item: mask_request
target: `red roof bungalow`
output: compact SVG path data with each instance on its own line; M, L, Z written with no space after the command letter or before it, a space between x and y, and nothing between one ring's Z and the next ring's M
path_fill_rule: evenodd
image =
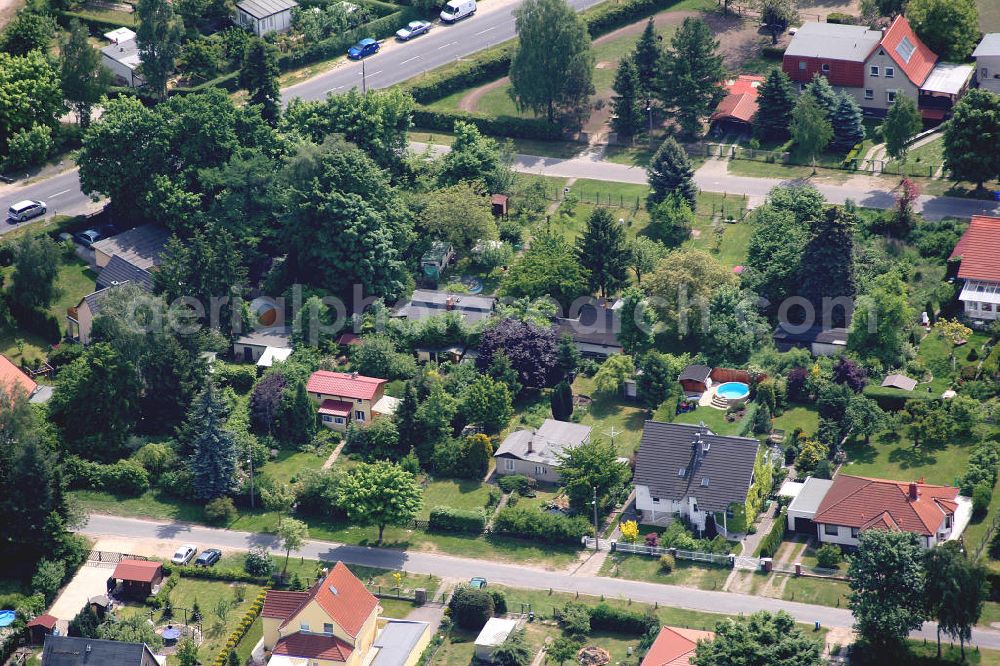
M713 640L715 635L713 632L702 631L671 627L663 627L641 663L641 666L688 666L692 663L698 640Z
M963 303L964 315L974 323L986 324L997 319L1000 308L1000 239L1000 217L979 216L973 216L969 226L955 247L950 258L959 261L958 277L965 282L958 298Z
M264 648L277 657L287 658L283 663L318 663L324 666L336 664L361 664L375 639L378 615L381 609L376 599L342 562L337 562L326 576L306 592L268 590L262 611Z
M322 424L334 430L345 431L350 422L367 423L380 413L376 405L382 400L387 380L359 375L358 373L345 373L320 370L312 374L307 384L307 391L319 405L318 411Z
M926 484L922 482L903 482L868 478L839 474L833 481L818 507L812 520L816 526L819 540L823 543L833 543L845 546L858 546L861 531L872 529L885 529L911 532L919 536L923 547L932 547L941 542L958 538L968 523L972 512L971 500L959 496L959 488Z
M761 76L747 75L740 75L735 79L728 79L724 84L727 90L727 95L718 105L710 118L710 123L723 129L731 129L741 132L748 130L758 109L757 99L759 86L764 82L765 78Z
M118 563L112 578L120 583L123 595L144 598L154 593L154 588L158 587L164 577L162 563L142 560L126 559Z
M29 397L37 391L38 387L37 383L29 377L26 374L4 355L0 354L0 387L8 391L12 396L16 386L21 390Z

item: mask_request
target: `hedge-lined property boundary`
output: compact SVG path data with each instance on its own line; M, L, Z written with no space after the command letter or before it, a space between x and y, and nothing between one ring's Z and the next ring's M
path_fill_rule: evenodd
M787 525L787 507L782 507L779 514L767 535L762 539L757 553L758 557L773 557L777 551L784 537Z
M239 625L231 634L225 646L219 653L213 662L213 666L225 666L228 660L229 654L237 647L261 612L268 589L263 589L241 620Z

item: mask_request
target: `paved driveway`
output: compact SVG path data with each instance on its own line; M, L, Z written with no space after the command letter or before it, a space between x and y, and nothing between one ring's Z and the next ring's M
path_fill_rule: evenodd
M91 597L107 593L106 581L114 573L114 565L109 563L87 563L79 570L77 574L63 590L48 612L61 621L70 622L88 602Z

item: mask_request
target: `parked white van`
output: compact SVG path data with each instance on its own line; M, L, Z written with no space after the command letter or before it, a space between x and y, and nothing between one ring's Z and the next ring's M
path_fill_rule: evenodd
M35 217L46 214L47 210L45 202L33 200L25 200L12 204L8 211L8 220L13 223L22 222Z
M440 13L440 18L443 22L452 23L462 19L475 13L477 8L476 0L449 0Z

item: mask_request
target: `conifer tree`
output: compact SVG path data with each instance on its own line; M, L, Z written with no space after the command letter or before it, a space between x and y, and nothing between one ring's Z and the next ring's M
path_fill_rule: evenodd
M577 242L577 250L580 263L589 270L588 280L590 289L599 291L601 297L605 297L621 288L627 282L628 264L628 251L625 240L625 232L623 226L616 221L607 208L595 208L588 220L586 229Z
M225 427L229 411L224 399L211 380L193 402L186 428L194 452L190 464L193 476L194 496L201 500L209 500L224 496L236 489L237 453L235 436Z
M692 208L696 205L697 188L693 179L694 171L689 158L684 150L673 137L668 137L660 146L647 169L649 183L652 191L647 198L646 205L649 210L673 192L678 192Z
M640 84L639 73L633 60L629 58L623 58L620 62L613 85L616 94L612 97L613 118L611 124L614 131L623 137L631 137L640 132L643 126L643 109L639 98L642 92Z
M863 112L853 96L843 90L839 96L838 103L831 119L833 131L833 138L832 143L833 147L843 150L848 150L864 140L866 134L863 122Z
M758 110L753 122L756 135L761 139L778 140L788 139L789 135L789 126L797 95L790 79L780 68L773 68L758 90Z
M826 114L827 120L832 119L834 113L839 103L838 95L832 87L826 77L817 72L810 83L805 86L803 93L811 95Z
M656 35L654 22L651 17L647 22L644 30L637 43L632 56L638 73L640 86L647 104L653 96L654 88L660 60L663 50L660 43L660 37Z

